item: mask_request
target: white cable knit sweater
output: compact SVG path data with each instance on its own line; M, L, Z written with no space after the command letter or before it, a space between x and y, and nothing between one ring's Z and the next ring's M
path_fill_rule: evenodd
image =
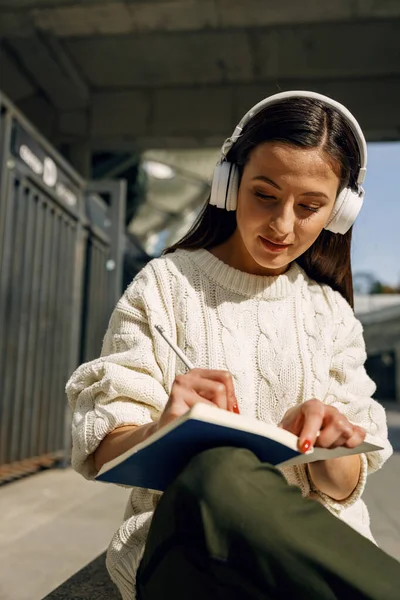
M138 274L117 305L105 337L101 357L78 368L67 383L67 393L73 412L73 467L87 478L96 476L92 454L104 437L116 427L128 424L141 425L158 418L168 398L175 376L187 370L154 328L160 323L196 366L211 369L227 369L232 373L240 412L277 425L288 408L315 397L328 404L335 406L353 422L368 430L367 439L383 446L385 450L362 457L362 472L358 486L350 498L340 504L320 493L320 500L337 516L371 539L368 512L361 498L368 473L378 470L391 453L384 409L370 397L376 389L363 367L366 356L361 325L348 304L339 293L310 279L295 262L285 274L275 277L263 277L245 273L228 266L204 249L191 251L181 250L152 261ZM160 495L156 492L134 488L127 506L124 523L116 533L108 550L107 566L124 600L134 600L136 571L143 552L151 517ZM306 469L302 466L282 469L287 481L300 487L305 497L311 493Z

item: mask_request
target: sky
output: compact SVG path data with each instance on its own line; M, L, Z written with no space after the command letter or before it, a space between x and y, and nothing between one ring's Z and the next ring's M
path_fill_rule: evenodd
M380 282L392 285L400 285L400 142L391 143L368 143L368 154L367 173L364 186L366 192L362 209L353 228L352 257L353 274L360 272L367 272L373 274Z

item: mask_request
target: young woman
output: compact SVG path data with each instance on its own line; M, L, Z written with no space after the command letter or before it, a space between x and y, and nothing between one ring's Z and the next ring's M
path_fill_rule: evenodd
M371 397L376 388L363 369L366 356L361 326L354 316L350 255L351 227L361 207L367 158L366 142L356 119L340 104L312 92L287 92L267 98L249 112L223 146L221 160L215 171L210 199L188 236L144 267L128 288L113 313L100 358L79 368L66 386L73 413L73 467L86 477L93 478L104 463L134 446L200 401L278 425L298 435L300 447L356 447L365 438L385 448L381 451L282 469L282 473L243 449L227 448L212 449L195 457L163 495L149 490L133 488L123 524L110 545L106 565L125 600L138 596L141 600L203 598L233 599L300 598L320 600L340 598L396 599L400 583L400 565L373 544L367 509L361 498L368 474L380 468L391 453L384 411ZM188 371L154 328L161 324L197 368Z

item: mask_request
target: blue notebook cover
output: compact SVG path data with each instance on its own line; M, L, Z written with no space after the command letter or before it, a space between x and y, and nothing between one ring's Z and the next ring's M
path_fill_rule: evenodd
M300 453L264 436L230 427L191 418L149 445L132 454L127 458L106 472L97 476L96 480L163 491L196 454L209 448L225 446L247 448L258 456L260 460L276 465L299 455Z
M142 487L162 491L168 486L195 455L207 449L224 446L250 449L262 462L267 462L275 466L283 463L287 466L377 450L381 447L365 442L356 448L349 449L342 447L331 449L316 448L304 455L297 450L298 440L296 436L273 425L267 424L253 418L234 414L203 403L197 403L194 407L181 417L165 426L146 440L103 466L96 479L102 481L136 487Z

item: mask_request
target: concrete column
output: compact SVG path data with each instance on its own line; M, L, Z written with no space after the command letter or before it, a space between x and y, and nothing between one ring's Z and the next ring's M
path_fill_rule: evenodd
M70 161L73 166L79 173L83 178L87 179L91 179L92 172L91 163L91 149L89 139L83 139L76 142L70 144L69 149L69 157Z

